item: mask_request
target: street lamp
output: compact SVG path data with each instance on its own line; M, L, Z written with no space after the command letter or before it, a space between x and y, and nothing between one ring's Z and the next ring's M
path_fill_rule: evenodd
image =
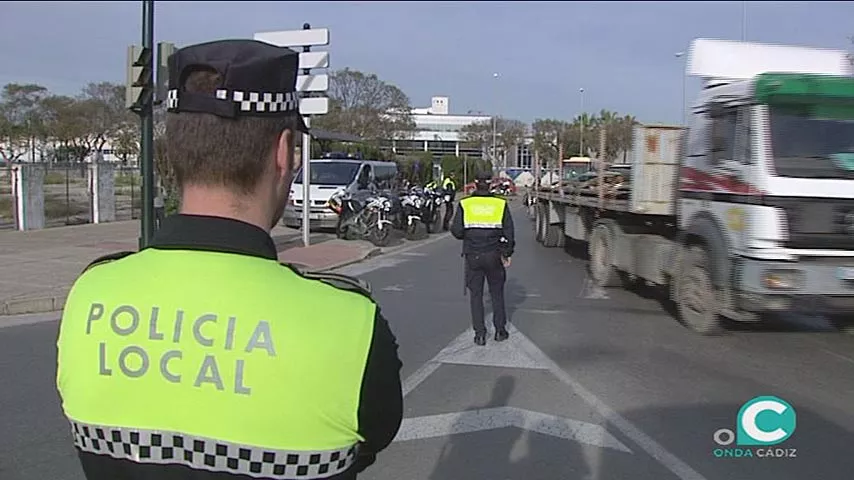
M584 89L583 87L579 89L580 97L580 123L581 121L580 130L580 145L579 156L584 158L584 131L585 127L584 102Z
M493 160L496 160L497 148L497 118L494 112L492 116L492 156ZM495 72L493 75L493 79L498 80L500 77L499 73ZM493 112L495 111L496 106L493 104ZM493 168L497 168L497 165L493 165Z
M684 127L686 124L686 82L687 72L683 71L681 76L682 86L682 101L681 116L682 120L681 122ZM678 52L674 54L677 59L685 56L685 52Z

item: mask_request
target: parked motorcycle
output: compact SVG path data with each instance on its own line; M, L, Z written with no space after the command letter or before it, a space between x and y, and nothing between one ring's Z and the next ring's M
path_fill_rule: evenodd
M328 207L338 214L338 220L336 228L336 235L340 238L351 240L356 239L366 239L376 246L385 246L389 244L392 221L388 218L391 208L391 200L385 195L370 193L364 198L358 198L342 189L333 194L328 202Z
M429 233L432 233L441 231L443 216L443 208L450 200L450 195L447 195L441 190L428 189L424 189L425 194L430 200L430 205L429 213L424 218L428 219L425 223L427 224Z
M424 220L425 204L430 200L420 189L414 188L400 196L401 205L402 209L401 213L402 223L402 228L407 239L412 240L422 239L429 233L427 225Z

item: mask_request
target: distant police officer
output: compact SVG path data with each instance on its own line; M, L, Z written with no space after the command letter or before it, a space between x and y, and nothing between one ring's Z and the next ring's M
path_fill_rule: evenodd
M115 479L159 480L355 478L394 438L402 419L402 397L396 340L368 293L351 277L302 273L277 261L277 249L269 233L282 214L299 161L294 157L295 135L307 129L298 112L297 79L298 53L253 40L226 40L180 48L169 60L169 87L166 138L169 160L182 193L181 214L166 217L151 246L139 252L117 254L96 260L74 284L63 313L58 341L58 387L85 475L90 480Z
M443 192L448 200L445 204L445 209L443 221L443 230L449 230L449 224L452 218L454 210L454 202L456 194L456 189L455 176L454 172L450 172L450 174L444 177L442 185Z
M482 346L486 344L486 328L484 322L484 308L483 304L484 278L488 284L492 303L493 321L495 328L495 341L505 341L509 335L506 329L506 315L504 295L505 270L510 264L515 245L513 220L506 200L492 195L489 191L491 176L489 172L482 172L477 174L475 181L476 189L472 195L461 200L450 230L455 238L463 240L463 255L465 259L465 283L470 293L472 323L475 334L474 343Z

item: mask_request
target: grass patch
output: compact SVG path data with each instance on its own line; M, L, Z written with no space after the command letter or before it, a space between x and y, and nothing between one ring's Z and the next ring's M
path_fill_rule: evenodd
M43 182L45 184L49 184L53 185L66 183L67 175L59 172L52 171L46 173Z
M14 216L12 210L13 206L13 202L11 197L3 196L5 197L0 197L0 217L10 219Z
M141 179L139 175L132 173L118 173L115 178L115 187L138 187L141 183Z
M56 219L66 217L66 216L73 217L89 213L89 205L72 201L66 204L65 198L61 199L48 196L44 200L45 219Z

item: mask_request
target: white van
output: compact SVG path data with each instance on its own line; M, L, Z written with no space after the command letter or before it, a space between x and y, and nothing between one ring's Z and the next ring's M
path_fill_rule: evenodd
M311 159L310 178L310 207L309 214L310 228L335 228L338 218L337 214L328 207L328 202L333 193L342 188L354 193L360 190L368 189L372 182L379 190L390 189L398 173L397 165L393 162L388 162L352 159ZM282 225L294 228L300 228L302 224L303 196L302 173L301 168L296 174L290 193L290 201L283 214Z

